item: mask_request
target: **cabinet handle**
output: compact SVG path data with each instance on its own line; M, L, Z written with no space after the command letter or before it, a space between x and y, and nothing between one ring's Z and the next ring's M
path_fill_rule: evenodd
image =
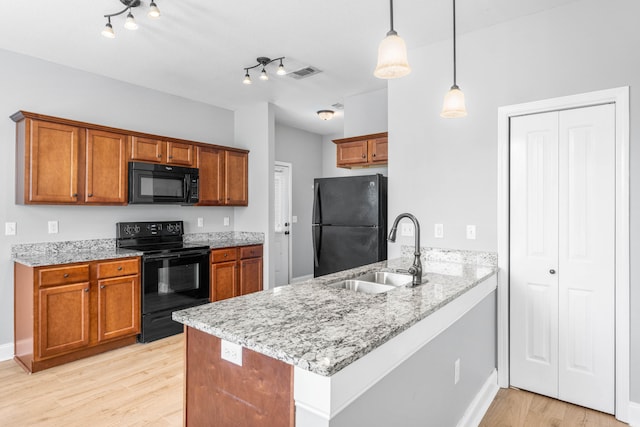
M77 197L78 195L78 193L76 193L72 194L73 197Z
M374 153L373 152L372 157L376 157L376 153Z
M226 257L229 255L226 253L222 256Z
M157 158L161 158L162 156L163 155L159 154L158 153Z
M173 159L173 156L170 156L167 158L172 159Z
M100 288L100 289L104 289L105 287L105 285L101 285Z
M93 195L94 194L90 193L86 196L91 197L93 197Z
M69 276L69 274L68 273L64 273L63 276L64 278L68 278Z
M362 158L365 159L366 159L366 155L364 154L362 154Z
M89 288L85 288L84 291L86 293L90 292L89 291Z
M119 271L120 271L124 268L121 266L120 266L116 269Z

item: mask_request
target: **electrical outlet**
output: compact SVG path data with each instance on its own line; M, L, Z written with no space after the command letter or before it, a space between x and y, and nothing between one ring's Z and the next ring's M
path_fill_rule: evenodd
M10 235L16 235L16 223L14 222L6 222L5 225L5 235L9 236Z
M242 346L225 340L221 340L221 358L242 367Z
M58 232L58 221L48 221L48 233L51 234L57 234Z
M401 226L401 235L410 237L414 236L414 228L412 223L402 223Z
M466 230L466 238L471 240L475 240L476 238L476 226L474 225L467 225Z
M198 217L197 220L197 226L200 227L204 227L204 219L202 217Z
M454 385L458 383L460 380L460 360L458 357L454 363Z
M225 226L229 226L230 224L230 218L225 216L223 219L223 225Z
M435 224L434 227L434 237L437 238L442 238L444 237L444 233L443 224Z

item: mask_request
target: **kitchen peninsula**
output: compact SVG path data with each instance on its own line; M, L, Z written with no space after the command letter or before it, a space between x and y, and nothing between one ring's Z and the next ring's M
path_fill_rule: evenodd
M173 319L184 324L186 331L186 387L185 422L187 426L204 425L215 418L217 425L251 426L274 425L298 426L399 425L456 425L466 418L474 419L473 409L479 407L478 396L497 390L495 378L495 303L497 286L495 259L491 254L461 251L427 250L424 261L426 283L416 287L399 287L381 294L368 294L335 288L331 284L372 271L392 271L410 266L412 259L403 247L403 257L241 297L174 312Z

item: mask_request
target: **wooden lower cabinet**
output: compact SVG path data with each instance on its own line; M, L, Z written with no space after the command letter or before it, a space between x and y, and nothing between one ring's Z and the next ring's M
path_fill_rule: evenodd
M269 427L275 426L284 427L295 425L295 405L293 397L293 366L245 348L242 349L242 367L221 358L221 340L216 337L186 326L185 412L184 417L185 426L200 426Z
M210 299L212 302L263 290L263 245L252 245L248 246L217 249L211 251L211 280Z
M138 257L107 261L95 261L84 263L39 267L29 267L19 263L14 264L14 290L15 360L29 372L34 372L115 348L134 343L140 330L140 261Z

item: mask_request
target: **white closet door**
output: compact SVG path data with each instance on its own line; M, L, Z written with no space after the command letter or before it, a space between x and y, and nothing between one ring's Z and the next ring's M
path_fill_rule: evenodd
M510 343L511 385L550 396L557 396L558 384L558 274L551 274L549 270L557 270L558 246L558 179L557 174L558 114L554 112L514 118L511 123L510 198L511 202L510 223Z
M511 123L511 170L510 337L511 385L610 413L614 412L614 364L615 218L615 110L612 104L514 118Z
M608 413L614 413L615 367L614 353L615 347L615 303L614 299L615 283L615 105L604 105L561 112L559 134L559 220L560 228L559 251L559 385L559 398Z

